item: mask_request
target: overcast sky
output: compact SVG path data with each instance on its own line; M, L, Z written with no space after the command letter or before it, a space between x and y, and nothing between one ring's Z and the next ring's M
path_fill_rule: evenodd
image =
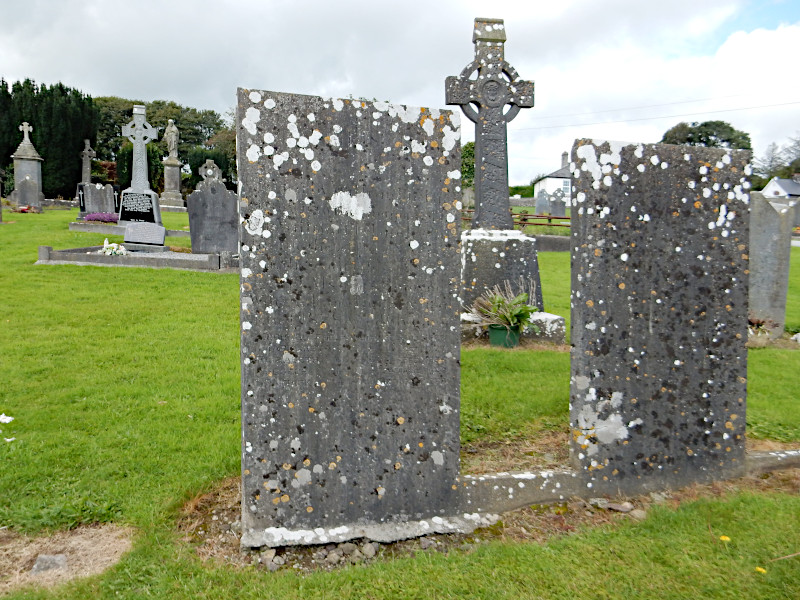
M795 67L800 38L800 0L556 0L437 0L396 2L373 0L3 0L0 15L0 75L10 82L30 77L38 83L62 82L93 96L111 95L148 101L162 99L223 113L234 107L236 87L341 97L362 97L418 106L444 108L444 77L457 74L473 59L472 26L475 17L504 18L507 34L505 57L523 79L535 81L535 108L523 110L509 125L510 183L526 184L538 174L555 171L575 138L586 137L634 142L658 142L666 129L681 121L723 120L750 134L758 157L770 142L784 143L800 134L800 78ZM473 139L473 124L463 118L464 142Z

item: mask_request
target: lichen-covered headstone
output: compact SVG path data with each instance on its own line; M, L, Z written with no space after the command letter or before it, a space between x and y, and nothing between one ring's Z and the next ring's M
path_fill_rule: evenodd
M459 452L459 370L458 239L460 167L459 120L449 111L242 89L238 90L237 147L240 184L243 525L242 544L250 546L323 543L363 536L379 539L395 539L448 528L448 513L456 508Z
M572 258L571 341L573 346L571 384L572 461L585 477L587 487L598 493L630 493L734 476L744 470L747 349L749 199L749 152L660 144L622 144L579 139L573 147Z
M550 214L555 217L566 217L566 202L563 190L558 188L552 195L550 201L551 211L550 209Z
M239 220L238 215L238 200L235 193L228 190L222 182L216 179L210 178L204 181L202 185L189 195L187 199L187 208L191 240L192 253L213 253L228 252L234 254L238 253Z
M26 121L19 126L24 138L12 156L14 163L14 175L15 187L8 199L19 206L29 206L40 212L44 199L42 183L42 164L43 160L36 150L29 136L33 129Z

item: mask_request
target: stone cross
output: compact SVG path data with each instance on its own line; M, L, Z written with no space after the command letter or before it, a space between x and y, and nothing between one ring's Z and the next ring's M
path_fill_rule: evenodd
M204 182L214 180L223 181L220 167L211 159L207 159L204 164L199 167L198 172L203 179Z
M29 137L29 133L33 131L33 127L27 122L23 122L19 127L19 130L23 132L24 138L22 143L24 144L26 143L30 144L31 142Z
M476 124L475 139L475 188L476 206L472 228L514 229L510 212L508 187L507 132L506 126L518 113L521 108L533 107L534 82L519 80L515 69L504 60L504 44L506 37L503 20L477 18L475 22L473 41L475 45L475 60L465 67L459 76L446 77L446 104L451 105L460 105L467 117ZM504 114L505 105L511 106Z
M96 157L96 153L90 146L90 139L84 139L85 146L84 150L80 154L82 161L82 171L81 182L91 182L91 160Z
M122 135L127 137L133 144L133 160L131 190L149 190L147 169L146 143L157 139L157 130L145 121L145 105L133 105L133 120L122 128Z

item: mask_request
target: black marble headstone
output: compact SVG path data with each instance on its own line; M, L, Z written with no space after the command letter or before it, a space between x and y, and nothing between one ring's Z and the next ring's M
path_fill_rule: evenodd
M660 144L622 144L579 139L572 148L573 172L572 232L571 415L573 461L594 493L628 494L738 475L744 468L747 359L749 152Z

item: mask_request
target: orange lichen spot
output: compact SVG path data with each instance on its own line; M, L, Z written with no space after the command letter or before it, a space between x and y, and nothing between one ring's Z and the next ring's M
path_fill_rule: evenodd
M309 407L308 411L311 413L315 413L315 408L311 407Z
M731 430L735 429L734 428L733 424L731 421L727 421L725 424L725 428Z
M286 470L290 470L292 469L292 465L288 464L289 463L284 463L282 466L283 469Z
M401 146L401 142L400 141L396 141L398 142L395 142L395 147L399 147Z
M597 247L594 251L594 255L598 257L602 255L602 249L598 248Z
M445 157L441 157L438 159L438 163L444 165L446 161Z
M336 461L339 462L342 460L342 457L337 455L336 457ZM363 417L363 414L362 415Z
M309 506L306 509L307 513L310 513L314 511L313 507Z
M730 420L733 421L737 420L738 419L738 415L734 413L730 415Z
M330 462L328 466L329 470L333 470L336 469L336 465L337 466L335 462Z
M394 465L394 469L397 470L401 469L402 467L401 463L400 462L396 462Z
M326 382L321 382L320 385L321 388L324 389L325 389L327 385Z
M687 455L692 456L694 453L692 449L687 449Z
M290 498L288 494L284 494L280 497L280 501L284 503L285 503L289 502Z
M418 258L414 258L412 262L416 265L417 264L419 264L419 260Z
M612 472L612 475L617 475L619 473L618 469L614 469Z
M420 298L419 301L420 304L426 304L428 301L428 299L426 298Z
M257 494L255 497L256 500L260 500L260 496L261 498L260 494Z
M423 442L419 442L421 443L418 443L418 445L420 448L424 447L424 443Z
M404 417L400 416L402 417L397 417L396 422L401 425L405 423L405 421Z
M702 204L699 200L694 202L694 207L698 209L700 209L702 206Z
M294 408L294 403L290 402L288 404L289 409L290 408Z
M587 307L592 307L594 306L594 302L591 300L587 300L585 303Z
M327 325L326 322L322 322L319 327L321 328L319 329L326 329Z
M379 237L378 239L378 236L373 236L373 241L378 241Z
M731 452L731 447L726 447L725 450L727 452Z
M309 466L311 463L310 459L306 458L307 459L304 459L303 463L305 466Z
M622 290L624 290L626 286L624 282L622 282L618 284L618 288Z
M276 497L272 499L272 503L276 505L280 503L280 497Z
M250 471L249 469L245 469L244 472L245 475L250 475Z

